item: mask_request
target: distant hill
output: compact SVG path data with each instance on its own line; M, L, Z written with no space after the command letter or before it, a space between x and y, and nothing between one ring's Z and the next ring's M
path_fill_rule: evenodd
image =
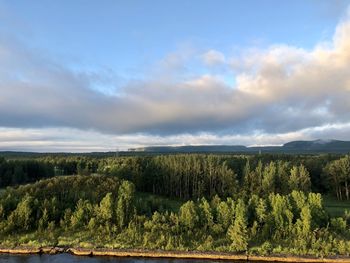
M146 152L170 153L171 152L182 153L193 152L191 153L210 152L242 152L246 151L247 147L246 146L236 145L231 146L229 145L206 145L192 146L188 145L190 146L155 146L139 148L131 149L129 150L139 152L139 151Z
M313 154L324 153L345 154L350 153L350 141L330 140L315 140L313 141L295 141L289 142L281 146L260 146L248 147L241 145L202 145L194 146L190 145L184 146L155 146L135 148L129 149L128 151L108 152L93 152L83 153L73 152L69 153L61 152L41 152L30 152L8 151L0 151L0 157L5 157L9 159L21 159L35 158L49 156L86 156L94 158L99 158L120 156L149 155L180 153L225 153L248 154L268 153L285 154Z
M315 152L320 152L341 153L349 153L350 151L350 141L330 140L317 140L313 141L295 141L287 143L283 145L283 149L287 151L294 151Z
M281 146L266 146L248 147L240 145L209 145L187 146L154 146L138 148L129 149L129 151L137 152L154 153L205 153L209 152L216 153L281 153L327 153L350 153L350 141L330 140L315 140L313 141L295 141L289 142Z

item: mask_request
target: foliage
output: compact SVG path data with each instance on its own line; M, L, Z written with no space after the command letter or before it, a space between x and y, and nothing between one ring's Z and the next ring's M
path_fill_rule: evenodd
M35 160L10 160L0 159L0 175L2 186L17 185L0 190L0 245L52 245L92 247L159 249L172 250L231 251L243 253L274 254L307 254L321 256L339 254L347 256L350 252L350 213L343 210L350 207L344 202L334 200L348 198L349 155L338 159L328 156L246 156L182 154L172 155L102 158L74 156L41 157ZM36 170L40 175L34 177L29 167L42 167ZM327 212L333 207L338 208L336 216ZM323 203L323 196L327 192L326 207ZM62 176L67 172L76 175ZM335 198L328 197L333 191ZM327 188L328 181L331 187Z

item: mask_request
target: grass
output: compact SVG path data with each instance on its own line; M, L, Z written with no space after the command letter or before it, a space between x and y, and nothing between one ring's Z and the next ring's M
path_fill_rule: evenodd
M342 200L343 201L338 200L334 197L330 196L325 196L323 197L324 201L324 206L327 212L333 217L340 217L344 215L345 210L349 210L350 212L350 201Z

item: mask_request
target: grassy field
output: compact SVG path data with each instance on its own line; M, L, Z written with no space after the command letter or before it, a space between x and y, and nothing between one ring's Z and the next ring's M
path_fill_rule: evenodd
M325 209L329 212L332 217L339 217L344 215L345 210L349 210L350 212L350 201L340 201L333 197L329 196L324 196L324 203Z

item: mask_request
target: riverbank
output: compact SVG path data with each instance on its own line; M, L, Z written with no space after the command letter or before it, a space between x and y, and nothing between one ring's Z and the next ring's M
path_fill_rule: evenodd
M208 252L190 251L192 252L183 251L141 250L129 250L97 249L75 248L49 247L34 248L28 247L16 247L14 248L0 248L0 254L48 254L69 253L76 256L98 256L121 257L127 257L160 258L190 259L217 260L248 261L273 262L292 262L315 263L350 263L350 257L338 257L320 258L304 256L305 257L293 256L263 256L239 254L214 252Z

